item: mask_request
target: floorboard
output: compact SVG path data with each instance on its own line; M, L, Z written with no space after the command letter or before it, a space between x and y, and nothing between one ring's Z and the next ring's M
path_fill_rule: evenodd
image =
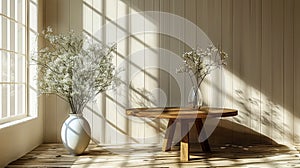
M289 147L278 145L267 145L241 146L229 144L218 147L212 147L212 153L206 154L201 151L200 145L192 144L190 160L188 163L179 163L179 151L177 146L173 147L172 151L164 152L161 151L161 145L153 144L137 144L115 145L99 145L91 144L83 155L77 156L68 155L62 144L43 144L21 158L9 164L7 167L11 168L16 167L24 167L28 168L33 167L82 167L86 168L95 167L165 167L163 168L172 167L278 167L282 168L287 167L300 167L300 160L299 147Z

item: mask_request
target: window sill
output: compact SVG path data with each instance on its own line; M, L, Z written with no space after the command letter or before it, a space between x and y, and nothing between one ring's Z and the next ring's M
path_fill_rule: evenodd
M36 117L28 116L17 120L11 121L6 123L0 124L0 130L6 128L10 127L23 123L27 122L31 120L36 119Z

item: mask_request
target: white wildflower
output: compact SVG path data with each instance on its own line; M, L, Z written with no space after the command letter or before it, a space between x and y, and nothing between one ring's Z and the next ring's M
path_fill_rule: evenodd
M100 43L92 43L86 39L82 34L76 34L73 30L66 34L53 34L52 28L48 27L43 33L44 38L49 42L49 47L42 48L39 52L39 57L35 60L39 65L39 71L41 74L41 78L39 82L39 88L42 93L54 93L66 99L69 103L73 113L80 113L88 102L92 99L99 93L106 90L113 80L113 75L114 67L111 62L111 54L114 50L116 46L108 47Z
M193 49L183 54L184 65L175 70L178 73L188 72L192 72L193 73L189 76L192 77L191 75L195 75L196 81L195 87L199 88L204 79L211 71L224 65L226 65L226 59L229 55L223 51L221 51L213 45L212 44L207 47L207 48L203 50L202 48Z

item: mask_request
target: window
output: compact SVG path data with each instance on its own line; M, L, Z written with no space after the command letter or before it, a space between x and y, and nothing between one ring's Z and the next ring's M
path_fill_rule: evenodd
M36 30L37 15L33 16L29 12L31 7L36 9L36 2L32 0L1 0L0 3L0 74L0 124L6 122L22 118L27 116L28 108L28 69L29 69L28 65L30 48L31 34L35 34Z

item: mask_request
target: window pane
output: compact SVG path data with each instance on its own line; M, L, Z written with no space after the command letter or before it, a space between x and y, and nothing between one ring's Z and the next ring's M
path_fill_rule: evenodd
M26 38L26 30L24 26L21 27L22 40L20 40L22 44L21 45L21 53L25 55L26 53L25 46L26 48L26 43L25 38L26 40L25 36Z
M23 47L25 44L25 39L23 39L23 26L19 24L18 23L17 29L18 33L17 31L18 36L17 34L18 42L17 40L18 44L17 47L18 45L17 51L18 53L22 53L23 49Z
M17 0L16 5L16 9L18 9L16 12L16 20L20 23L25 24L25 15L26 17L25 12L25 4L24 6L25 0Z
M16 71L14 72L16 72L15 79L16 77L16 82L24 83L26 82L25 79L25 74L26 76L25 71L26 73L25 64L25 56L21 55L17 55L16 58L16 62L15 67Z
M17 45L16 52L21 53L25 55L25 49L26 45L25 36L26 31L25 27L20 24L18 24L17 27L17 35L16 35L18 40L17 41L18 44Z
M6 6L5 13L3 13L9 17L10 17L10 0L6 0Z
M5 15L7 15L7 1L9 0L1 0L2 8L2 10L0 12Z
M6 49L9 50L10 50L10 25L11 21L7 19L5 20L7 20L6 24L7 23L6 27L6 31L7 35L6 38L6 43L5 41L6 45Z
M8 116L14 116L16 114L15 103L16 94L15 93L15 85L8 85L9 87L9 92L8 96L10 97L8 97L10 100L10 104L9 102L10 110L7 112L9 113Z
M2 116L0 116L1 117L3 118L8 116L9 106L10 102L9 95L9 85L1 85L0 83L0 89L2 92L2 96L1 94L2 100L2 109L0 109L1 111Z
M8 17L12 17L10 15L10 4L11 0L7 0L7 7L6 14Z
M29 36L29 42L30 40L29 45L29 49L30 53L35 54L37 53L37 42L38 34L36 32L30 31L29 34L30 38Z
M10 80L9 78L9 82L15 82L15 54L13 53L9 53L10 56L9 59L10 57L9 62L10 62L9 66L10 70L8 71L10 71L9 76Z
M25 85L15 85L15 96L16 94L15 100L15 104L16 114L25 114L26 110L25 103Z
M37 32L37 7L35 3L30 2L30 20L29 18L30 24L30 29L35 30L33 31Z
M21 14L22 18L21 23L25 25L26 23L25 24L26 20L26 12L25 8L26 4L25 6L25 0L21 0L21 2L19 2L23 5L21 5L21 9L22 15Z
M0 84L0 90L1 96L0 94L0 99L2 103L0 105L0 118L12 117L17 115L24 114L25 114L26 110L25 109L25 85L20 84L16 85L2 84Z
M14 53L10 53L3 51L1 51L0 54L1 54L0 61L0 66L1 64L0 71L0 82L12 82L25 83L26 81L25 76L26 78L26 67L25 69L26 60L25 62L26 59L24 55L19 55Z
M8 69L9 61L8 57L9 57L7 52L2 51L1 56L1 63L0 61L1 66L1 68L0 66L2 72L0 77L0 81L5 82L9 81L8 80L8 73L9 75L8 71L9 73Z
M2 23L1 21L2 25L2 30L1 28L2 32L2 38L0 40L2 40L2 44L1 48L3 49L7 49L7 28L8 20L6 18L2 17Z
M10 19L11 17L14 21L15 19L15 0L9 0L10 4L9 10L10 8L10 14L9 12L10 15Z
M10 37L8 38L10 41L10 46L9 50L11 51L15 51L15 29L16 23L12 21L10 21L10 29L9 27L10 33Z
M0 50L0 83L2 80L2 73L3 75L2 70L3 65L2 61L3 63L2 58L4 53ZM1 101L0 99L0 103L1 105ZM0 94L1 96L1 92ZM1 115L0 114L0 116L1 116Z
M3 29L2 24L2 16L0 16L0 29L1 27L0 32L0 37L4 38L3 37L2 30ZM2 39L0 39L0 49L3 48L2 45ZM1 2L0 4L2 4Z
M18 42L19 44L18 40L19 42L18 35L18 24L15 24L14 29L14 49L15 47L14 51L19 52L17 51L18 49Z
M1 85L2 86L0 83L0 103L1 101L0 106L0 119L3 115L3 104L4 102L2 96L3 98L2 94L3 96L2 91ZM0 74L1 74L1 73L0 72Z

